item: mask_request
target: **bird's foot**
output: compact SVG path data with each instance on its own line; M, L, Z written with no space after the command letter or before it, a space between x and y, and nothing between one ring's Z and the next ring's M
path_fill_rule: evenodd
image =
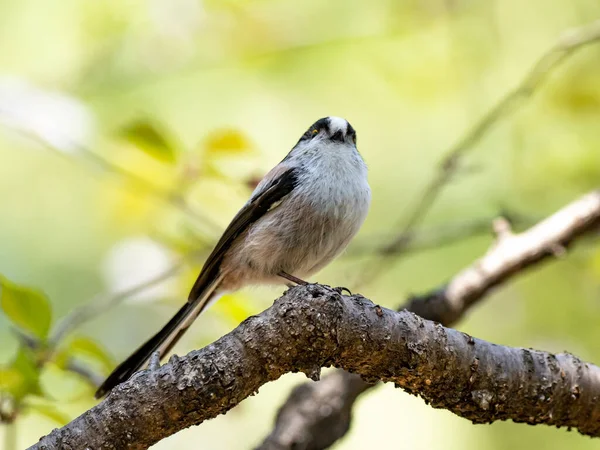
M279 276L289 281L290 281L296 285L301 285L305 286L311 284L307 282L283 271L282 271L278 273L278 277Z
M353 295L351 291L348 288L344 287L334 287L333 289L341 295L342 295L345 290L351 297Z

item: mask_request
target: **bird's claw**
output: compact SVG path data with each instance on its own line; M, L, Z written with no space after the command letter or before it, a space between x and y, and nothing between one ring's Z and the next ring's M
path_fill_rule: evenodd
M344 290L345 291L351 296L353 295L351 291L348 288L344 287L334 287L336 288L332 288L341 295L343 295Z

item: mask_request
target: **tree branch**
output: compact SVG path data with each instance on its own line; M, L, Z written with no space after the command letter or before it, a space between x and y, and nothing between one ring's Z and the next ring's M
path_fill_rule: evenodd
M510 280L513 276L542 261L558 254L577 238L596 230L600 225L600 189L584 196L523 233L514 235L504 229L497 229L498 239L484 257L462 271L443 288L412 298L402 307L426 319L436 321L446 326L451 326L463 316L472 306L485 297L492 288ZM358 376L339 371L326 377L319 383L303 384L295 388L278 413L274 429L261 445L260 449L286 449L305 450L326 448L345 435L350 426L352 408L355 400L364 392L375 385L365 382Z
M397 237L391 241L381 254L381 258L376 262L371 261L368 268L363 271L359 284L367 281L371 282L385 271L385 267L390 267L389 260L400 253L410 243L415 226L424 218L439 196L446 185L450 182L457 172L465 154L472 150L479 142L496 124L516 110L525 101L532 97L552 73L556 69L573 54L586 46L600 41L600 19L586 25L565 31L551 48L542 55L516 87L510 91L496 104L465 134L451 147L447 150L438 167L438 171L426 187L422 195L412 208L405 223L399 223L396 228L401 230Z
M413 394L417 394L434 407L447 409L478 424L510 419L520 422L572 427L589 436L600 436L600 368L584 362L569 354L553 355L545 352L494 345L423 319L407 311L398 313L378 306L360 296L344 297L333 289L318 285L293 287L268 310L243 322L240 326L214 343L183 358L174 357L164 366L154 371L142 371L112 392L107 399L62 428L41 439L32 449L101 448L122 448L143 449L180 430L225 413L269 381L275 380L285 373L300 371L317 380L321 367L334 366L358 373L367 379L391 382Z
M500 215L506 218L512 226L516 225L522 228L536 222L535 217L528 217L509 211L502 211L502 213L491 216L450 222L440 226L424 228L412 231L409 237L410 243L398 251L404 255L439 248L478 236L490 234L490 224ZM392 232L384 236L374 234L365 236L356 242L352 243L351 247L341 257L348 258L358 257L386 252L386 248L389 243Z
M68 159L79 162L83 160L93 164L93 166L129 182L132 186L141 190L153 197L171 206L193 220L199 225L204 226L211 235L219 233L221 228L211 217L192 207L187 200L175 192L167 191L133 172L127 170L105 158L79 142L71 141L71 145L82 158L74 158L68 157ZM34 130L28 128L0 118L0 125L47 148L60 156L65 157L65 152Z
M156 276L124 290L116 292L105 293L98 295L72 311L69 315L65 317L53 331L50 340L51 347L55 347L71 332L86 322L111 309L134 295L173 277L180 273L188 261L195 257L195 252L184 256L161 273Z
M496 242L485 256L455 276L449 284L441 289L410 299L405 308L420 315L447 325L455 323L472 304L483 298L488 291L508 280L525 269L550 257L562 256L570 242L591 231L597 231L600 224L600 189L584 196L521 234L513 234L505 230L500 233Z

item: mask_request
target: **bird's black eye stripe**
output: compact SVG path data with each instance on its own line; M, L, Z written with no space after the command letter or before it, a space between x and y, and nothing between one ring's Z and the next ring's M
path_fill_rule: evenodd
M354 128L348 122L347 127L347 134L350 136L356 135L356 132Z
M332 135L330 139L333 141L337 141L342 142L344 141L344 136L341 130L338 130Z
M317 121L312 125L308 129L302 136L298 142L305 141L311 139L319 133L323 129L328 129L329 125L329 121L328 118L322 118Z
M300 141L303 141L311 139L314 135L312 133L311 129L310 129L304 133L300 139Z

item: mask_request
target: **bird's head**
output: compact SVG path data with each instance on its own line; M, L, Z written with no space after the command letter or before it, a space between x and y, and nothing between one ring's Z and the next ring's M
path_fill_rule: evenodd
M356 133L354 129L347 120L339 117L331 116L317 120L313 125L312 124L299 140L298 144L305 142L317 142L319 141L323 143L331 142L351 145L356 147Z

